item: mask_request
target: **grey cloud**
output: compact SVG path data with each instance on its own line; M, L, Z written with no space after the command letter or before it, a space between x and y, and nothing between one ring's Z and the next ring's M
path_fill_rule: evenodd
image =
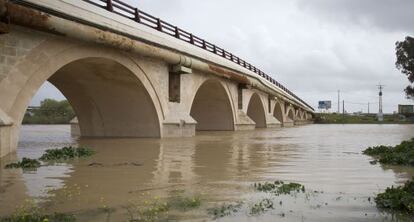
M408 103L402 91L409 82L394 66L395 59L394 42L405 38L406 33L413 30L414 26L408 22L414 21L414 0L388 0L297 0L293 1L273 0L252 1L248 0L216 0L202 1L180 0L129 0L129 2L154 15L181 27L238 55L270 74L310 104L316 107L318 100L330 99L336 102L336 90L341 89L345 100L362 103L378 101L376 85L381 82L386 85L384 103L386 112L392 112L398 103ZM349 106L350 112L362 109L360 105Z
M347 22L360 25L366 27L372 26L382 28L388 31L399 31L414 32L414 27L411 21L414 21L414 1L410 0L311 0L298 0L298 4L299 8L313 13L317 16L322 15L321 18L328 21L341 22Z

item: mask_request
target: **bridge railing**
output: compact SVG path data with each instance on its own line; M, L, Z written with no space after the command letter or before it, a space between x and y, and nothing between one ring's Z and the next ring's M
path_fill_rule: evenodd
M237 56L216 45L177 27L169 23L140 10L139 9L121 1L122 0L82 0L91 4L132 20L136 22L147 26L169 35L186 42L210 52L222 57L235 63L259 75L278 87L311 109L315 110L305 102L284 86L256 67Z

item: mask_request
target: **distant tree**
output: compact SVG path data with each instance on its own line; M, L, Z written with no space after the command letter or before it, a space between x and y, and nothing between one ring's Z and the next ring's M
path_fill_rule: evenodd
M414 38L409 36L407 36L404 41L398 42L396 42L396 58L397 56L396 66L403 74L407 75L408 79L411 84L406 87L405 90L406 96L414 100L414 86L412 85L414 82Z
M75 114L72 108L67 100L58 101L51 99L46 99L40 102L40 108L33 110L31 114L26 113L23 120L23 124L64 124L69 123L71 119L75 116Z

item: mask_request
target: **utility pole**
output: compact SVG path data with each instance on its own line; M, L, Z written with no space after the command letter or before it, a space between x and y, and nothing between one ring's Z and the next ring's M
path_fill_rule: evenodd
M340 111L340 90L338 90L338 110L337 112L339 115Z
M370 103L368 101L368 110L367 108L368 112L366 113L370 114Z
M345 107L344 103L345 104L343 99L342 104L342 114L343 118L341 119L343 119L343 123L345 123Z
M377 84L379 91L379 110L377 115L378 121L383 121L383 111L382 96L383 95L382 91L384 87L384 85L379 84L378 86Z

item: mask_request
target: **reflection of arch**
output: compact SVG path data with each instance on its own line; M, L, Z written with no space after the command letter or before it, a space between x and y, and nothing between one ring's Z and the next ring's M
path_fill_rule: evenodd
M254 93L251 97L249 103L247 111L247 115L256 123L256 128L265 128L266 126L265 112L264 107L259 95L256 93Z
M207 80L199 87L193 101L190 113L191 116L197 121L196 130L234 130L234 126L233 113L230 101L230 98L227 92L221 83L217 80Z
M33 96L43 83L48 80L58 88L68 99L78 115L82 134L87 136L156 137L160 137L160 120L163 116L161 106L154 89L144 73L135 61L124 55L108 49L74 45L69 43L57 48L55 43L45 42L33 50L18 64L0 84L0 94L7 92L8 98L7 102L0 105L15 121L11 142L12 150L17 146L18 131L26 109ZM14 90L7 89L6 82L15 86Z
M273 112L273 116L281 123L283 123L283 107L281 103L282 102L277 101L275 104L274 110Z

